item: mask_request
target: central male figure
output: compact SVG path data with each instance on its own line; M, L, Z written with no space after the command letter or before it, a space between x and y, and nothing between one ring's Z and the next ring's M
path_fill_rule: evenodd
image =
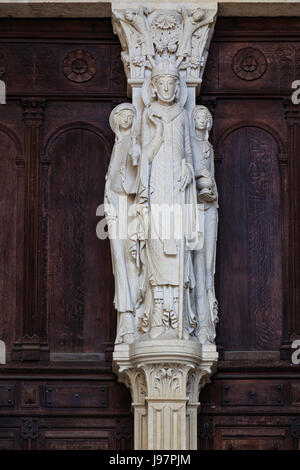
M174 237L174 228L172 224L178 222L178 209L184 211L186 196L186 189L194 179L188 116L186 111L180 103L180 88L179 71L171 61L161 61L152 71L150 89L150 101L144 110L142 118L142 156L140 170L140 184L138 194L138 199L145 240L140 253L143 268L142 285L145 301L144 316L142 322L142 329L149 332L150 338L155 338L162 335L168 337L177 336L178 318L178 298L180 294L180 284L188 284L190 272L187 268L183 274L183 265L187 265L184 255L185 250L184 241ZM172 222L172 212L175 216ZM167 234L169 226L171 230Z

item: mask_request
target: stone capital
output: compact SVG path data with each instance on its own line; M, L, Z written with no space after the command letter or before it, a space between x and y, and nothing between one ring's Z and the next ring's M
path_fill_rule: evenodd
M214 345L201 345L195 342L180 340L154 340L116 346L113 356L114 370L119 377L119 381L123 382L130 389L132 397L132 403L135 419L135 449L162 450L174 449L181 450L197 448L197 411L199 404L199 394L202 387L208 382L217 362L218 354Z

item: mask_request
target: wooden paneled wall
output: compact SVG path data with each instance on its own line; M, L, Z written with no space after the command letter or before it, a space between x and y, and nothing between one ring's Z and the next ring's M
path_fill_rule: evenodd
M113 284L108 241L96 238L97 207L102 203L106 171L114 138L108 124L109 114L115 105L126 100L126 82L120 57L120 47L109 20L26 20L0 19L0 77L7 86L7 105L0 105L0 338L7 343L7 364L0 369L0 449L132 449L132 420L129 391L119 383L110 368L116 320L112 304ZM202 407L199 416L199 449L296 449L300 444L300 365L291 365L291 341L300 337L299 297L300 203L299 185L300 177L300 107L291 103L291 82L300 78L300 20L293 18L218 19L199 102L208 106L214 117L213 139L220 201L220 216L216 284L220 308L220 321L217 340L221 360L217 372L201 394Z

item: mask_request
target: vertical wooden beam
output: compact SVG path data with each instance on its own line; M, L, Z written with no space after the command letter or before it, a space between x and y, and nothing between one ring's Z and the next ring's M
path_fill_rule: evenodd
M42 148L42 138L45 101L39 98L27 98L22 101L23 109L25 161L25 201L24 214L25 218L24 227L24 293L22 327L22 337L20 342L16 343L12 355L13 360L31 361L46 360L49 358L49 349L47 343L41 341L40 335L41 325L41 248L40 244L41 240L41 170Z

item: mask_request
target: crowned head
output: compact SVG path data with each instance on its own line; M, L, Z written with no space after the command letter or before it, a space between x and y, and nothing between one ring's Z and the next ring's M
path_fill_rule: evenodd
M179 95L179 71L175 65L175 64L167 60L162 60L152 69L151 78L152 93L152 97L157 99L161 104L171 104L178 99Z

